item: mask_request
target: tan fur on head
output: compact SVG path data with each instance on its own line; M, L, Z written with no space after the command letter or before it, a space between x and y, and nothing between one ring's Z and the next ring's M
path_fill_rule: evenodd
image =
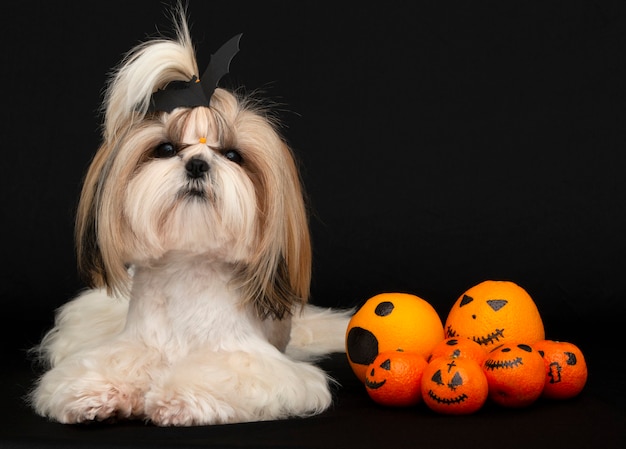
M128 267L138 264L150 264L171 251L189 251L230 264L236 274L234 279L247 301L253 301L260 316L280 317L290 312L294 303L304 303L309 295L311 252L307 216L298 172L291 150L281 138L267 114L253 102L222 89L216 89L209 108L178 108L170 113L148 113L151 93L175 80L187 81L199 72L183 10L179 10L177 22L177 39L153 39L139 45L125 57L110 80L105 94L103 141L92 162L86 175L77 213L76 236L79 269L91 287L104 287L117 293L127 293L132 285ZM197 156L206 157L214 170L206 194L210 201L190 205L175 194L180 180L175 165ZM159 144L172 141L181 147L180 153L169 161L154 160L152 153ZM234 147L243 155L244 163L239 167L225 160L219 152ZM207 138L207 145L199 145L198 137Z

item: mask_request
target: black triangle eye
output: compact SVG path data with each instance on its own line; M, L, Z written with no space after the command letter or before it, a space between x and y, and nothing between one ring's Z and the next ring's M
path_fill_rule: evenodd
M437 370L433 375L431 379L433 381L439 385L443 385L442 377L441 374L441 370Z
M475 299L467 295L464 295L460 303L459 307L462 307L468 304L474 300Z
M459 373L457 372L456 372L448 385L448 387L449 387L453 390L457 387L463 385L463 380Z
M489 306L495 311L498 311L508 303L508 301L503 299L494 299L492 300L488 300L486 301Z
M387 359L379 366L385 370L389 371L391 369L390 362L391 364L390 359Z

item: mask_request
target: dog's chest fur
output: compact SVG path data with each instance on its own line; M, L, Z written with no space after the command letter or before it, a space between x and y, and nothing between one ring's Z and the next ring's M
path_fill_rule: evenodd
M201 348L213 351L239 349L254 339L262 337L262 331L256 320L252 319L250 309L243 304L236 288L231 282L232 267L225 264L203 260L198 257L190 257L180 254L168 254L162 259L149 265L137 267L135 271L127 322L124 332L130 337L143 340L147 345L157 347L169 358L175 359L186 354L191 350Z

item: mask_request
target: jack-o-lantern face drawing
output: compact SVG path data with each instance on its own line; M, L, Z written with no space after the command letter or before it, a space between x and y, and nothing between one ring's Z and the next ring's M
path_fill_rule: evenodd
M380 352L401 350L409 352L419 352L426 358L434 346L444 338L444 333L442 321L434 307L425 300L415 295L404 293L381 293L370 298L357 310L350 320L346 332L346 354L350 365L356 376L363 382L369 366Z
M421 401L421 393L420 382L423 371L427 364L425 357L415 352L393 351L386 351L379 354L368 367L364 382L368 394L374 401L382 405L402 407L415 405Z
M437 357L430 361L423 374L421 384L423 400L428 407L436 412L448 414L465 414L472 413L480 409L488 397L488 385L486 377L481 367L475 360L468 358Z
M483 365L484 370L489 386L489 397L497 404L508 407L522 407L527 406L534 402L541 394L544 386L545 372L543 357L529 345L524 343L513 343L498 346L491 351Z
M382 387L386 384L387 380L387 375L391 369L391 359L385 356L383 361L379 364L372 364L370 371L365 378L365 386L370 389L376 390Z
M487 280L469 289L461 295L450 310L444 327L446 338L459 337L467 337L488 348L511 341L521 341L530 344L545 338L544 326L536 304L527 292L520 286L510 281L499 281Z
M550 340L542 340L533 344L533 348L543 357L546 373L544 389L542 393L543 397L554 399L565 399L573 397L579 394L583 389L586 383L588 373L585 359L582 352L579 347L570 342L566 342Z

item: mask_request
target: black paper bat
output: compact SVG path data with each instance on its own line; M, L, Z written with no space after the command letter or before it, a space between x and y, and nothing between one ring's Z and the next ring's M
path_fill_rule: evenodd
M194 75L190 81L174 81L169 83L164 89L160 89L152 94L151 102L149 107L149 111L158 111L169 112L178 107L187 107L208 106L211 98L221 78L229 72L230 63L239 50L239 42L243 33L240 33L229 40L224 44L212 55L209 63L200 80Z

